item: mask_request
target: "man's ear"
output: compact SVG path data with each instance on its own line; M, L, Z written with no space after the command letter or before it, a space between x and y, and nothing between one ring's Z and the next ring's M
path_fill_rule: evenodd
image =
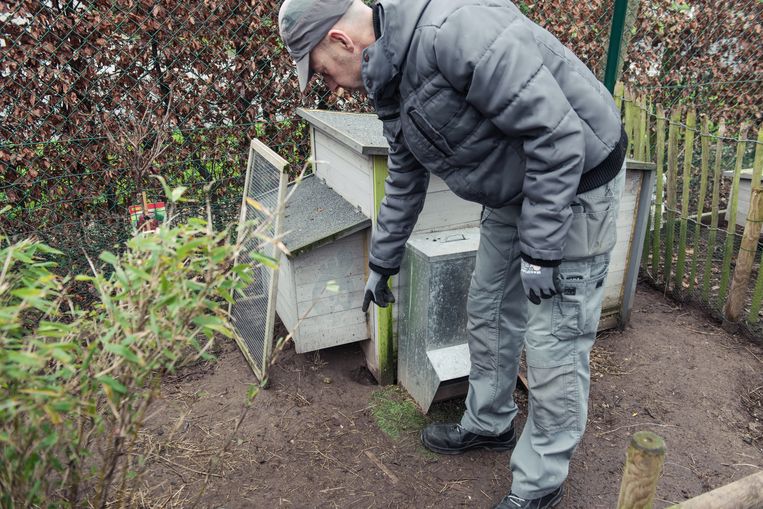
M329 30L328 37L331 42L340 44L342 48L350 52L354 52L355 45L351 37L345 32L341 30L335 29Z

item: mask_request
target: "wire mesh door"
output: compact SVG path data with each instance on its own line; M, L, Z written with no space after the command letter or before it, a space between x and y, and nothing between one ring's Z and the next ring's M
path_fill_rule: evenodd
M282 254L276 242L281 233L281 220L287 180L286 168L288 163L260 141L254 138L250 145L240 219L239 235L244 239L242 252L237 262L251 264L255 269L254 279L241 295L237 296L231 310L238 345L260 382L265 382L273 348L278 271L277 264Z

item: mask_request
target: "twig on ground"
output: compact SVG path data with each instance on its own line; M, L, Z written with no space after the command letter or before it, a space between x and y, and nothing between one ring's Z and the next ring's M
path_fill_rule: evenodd
M162 456L157 455L156 457L161 460L165 462L178 467L197 474L207 476L211 476L221 478L224 476L218 474L207 472L197 470L175 462L169 459Z
M376 456L372 451L366 450L365 455L379 468L389 477L393 485L397 485L399 481L396 475L389 470Z
M634 424L621 426L617 428L601 433L595 435L598 437L613 433L620 430L633 427L645 426L646 427L652 426L665 427L678 427L677 425L669 424L647 423L641 423L637 424Z
M763 469L763 467L761 467L757 465L745 463L738 463L732 464L726 463L722 463L720 464L724 466L735 467L740 467L740 466L754 468L759 470Z

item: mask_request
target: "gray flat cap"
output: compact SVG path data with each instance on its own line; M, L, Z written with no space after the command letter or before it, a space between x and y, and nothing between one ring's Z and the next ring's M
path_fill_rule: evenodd
M326 35L352 4L354 0L285 0L281 6L279 13L279 26L281 38L284 42L289 53L296 63L300 89L303 93L312 74L309 63L309 56L311 51Z

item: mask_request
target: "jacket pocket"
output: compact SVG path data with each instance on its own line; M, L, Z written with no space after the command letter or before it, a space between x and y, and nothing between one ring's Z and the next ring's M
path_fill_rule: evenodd
M434 148L438 150L443 155L448 157L453 155L453 151L446 140L429 122L416 108L410 108L408 111L408 115L413 125L421 136Z

